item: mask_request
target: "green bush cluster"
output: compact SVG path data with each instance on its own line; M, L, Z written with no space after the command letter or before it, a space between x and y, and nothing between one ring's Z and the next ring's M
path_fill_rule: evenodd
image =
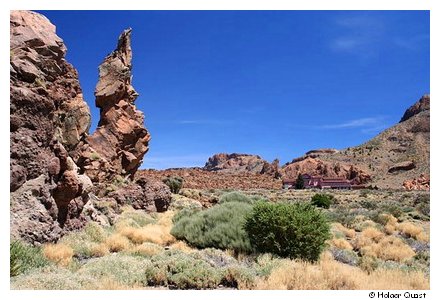
M214 288L218 286L222 278L221 274L218 269L214 267L205 261L195 258L192 256L179 251L170 250L154 256L148 264L145 271L146 281L147 285L163 285L180 289L205 289Z
M330 208L331 203L332 204L334 200L334 196L329 194L316 194L312 197L311 202L311 204L317 207L325 208L326 209Z
M322 213L309 204L303 203L293 203L295 204L258 202L246 219L244 227L249 237L252 246L259 252L268 252L276 254L283 257L298 258L310 261L316 261L325 246L325 241L330 238L330 228L327 220Z
M168 176L167 178L163 179L163 183L165 183L170 189L172 193L177 194L178 194L183 184L183 178L176 176Z
M228 257L222 251L208 248L198 252L184 253L178 250L174 250L166 251L152 257L146 268L145 274L147 284L152 286L163 285L177 289L212 289L217 287L221 284L224 286L242 289L246 289L253 286L258 275L256 265L247 265L238 263L236 259L232 257Z
M239 202L244 203L251 204L254 202L253 199L252 199L245 195L239 192L237 192L233 191L235 192L230 192L223 194L220 198L218 203L221 204L229 202Z
M174 225L170 233L178 239L186 240L190 244L196 247L203 248L211 247L222 249L231 249L240 252L249 252L252 248L248 236L243 228L243 224L245 219L245 215L251 212L252 208L250 204L243 202L226 202L203 211L196 211L184 209L173 218Z
M28 271L32 269L43 267L50 264L49 260L45 258L41 250L41 248L32 246L20 241L16 240L10 243L10 276L12 277Z

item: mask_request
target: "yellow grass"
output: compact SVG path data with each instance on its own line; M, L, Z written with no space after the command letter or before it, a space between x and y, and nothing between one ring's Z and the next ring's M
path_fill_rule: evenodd
M430 238L428 234L424 232L419 233L415 238L419 241L424 242L429 242Z
M311 290L324 289L338 290L339 289L425 289L429 289L429 278L425 277L422 272L407 272L399 270L381 270L374 271L369 274L357 268L340 263L334 260L329 253L324 253L321 259L318 263L314 264L299 261L283 260L279 267L273 270L271 274L266 278L257 280L255 289L287 289L300 290L307 289Z
M102 243L97 245L96 245L91 248L91 255L95 257L101 257L106 255L109 254L109 249L107 245L108 244Z
M376 242L380 241L384 236L384 234L379 230L373 227L368 227L364 229L361 234L362 236L368 239L370 239Z
M383 260L391 260L399 262L403 262L415 256L415 252L406 244L400 239L393 236L387 236L378 243L374 243L370 245L361 248L362 255L370 256L379 258Z
M343 249L352 250L353 248L351 244L349 242L342 238L338 238L336 239L332 239L330 243L336 247L336 248Z
M108 248L110 252L119 252L128 249L130 246L130 241L124 236L120 234L117 233L112 235L105 241L105 243Z
M408 236L415 238L421 233L423 232L423 228L416 225L412 223L408 222L405 222L398 224L397 229L405 235Z
M159 215L158 220L156 224L148 224L140 228L131 227L124 224L124 227L121 223L117 230L119 234L126 237L136 244L141 244L145 242L151 242L160 245L168 245L175 241L175 239L170 233L172 226L172 219L174 212L168 211Z
M347 228L343 225L339 223L333 223L332 225L334 229L342 233L348 238L354 238L356 235L356 233L354 229L351 229Z
M395 233L396 229L395 225L393 224L391 224L387 223L384 228L384 232L389 235L391 235Z
M130 249L130 253L134 253L139 254L145 256L152 256L157 254L163 251L163 248L155 244L149 243L148 242L140 245L137 245Z
M43 248L43 253L45 257L61 266L65 266L69 265L72 259L73 253L73 249L69 246L62 244L45 244Z
M194 249L189 246L183 241L178 241L174 243L169 247L178 250L179 250L185 253L189 253L194 251Z

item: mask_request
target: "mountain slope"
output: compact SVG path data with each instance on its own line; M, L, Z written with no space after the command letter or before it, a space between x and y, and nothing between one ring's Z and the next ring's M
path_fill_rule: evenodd
M282 173L284 178L295 178L299 172L308 172L314 175L337 176L342 176L360 183L375 185L380 188L401 188L404 181L419 177L422 174L429 174L430 140L430 95L425 95L407 110L399 123L387 129L369 141L356 147L351 147L335 152L324 151L320 152L314 151L312 155L308 154L283 166Z

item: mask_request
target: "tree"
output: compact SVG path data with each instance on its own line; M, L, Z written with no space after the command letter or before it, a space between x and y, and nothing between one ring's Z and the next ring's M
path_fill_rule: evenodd
M296 180L295 185L295 189L304 189L304 180L301 174L299 174Z

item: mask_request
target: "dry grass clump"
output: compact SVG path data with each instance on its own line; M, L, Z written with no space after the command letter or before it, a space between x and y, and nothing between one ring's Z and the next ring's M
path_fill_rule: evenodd
M396 237L392 236L387 236L378 243L376 243L363 247L361 250L362 255L376 257L385 260L391 260L399 262L403 262L413 257L416 253L405 243L400 239Z
M74 253L72 248L66 245L62 244L45 244L43 248L43 253L46 258L56 263L61 266L65 266L69 265L72 260L73 255Z
M124 236L118 233L111 235L105 242L105 244L108 248L110 252L119 252L125 250L127 250L130 246L130 241Z
M183 241L178 241L170 245L170 248L177 250L179 250L185 253L190 253L195 251L196 250L187 245L187 243ZM234 252L231 250L226 250L232 252Z
M130 222L121 223L117 226L117 230L119 234L126 237L136 244L141 244L145 242L149 242L161 245L168 245L176 240L170 233L172 225L172 221L173 211L166 211L168 212L158 214L158 219L156 224L146 224L141 227L135 227L126 225Z
M352 250L353 248L351 244L346 240L342 238L331 239L330 243L337 248L342 249L348 250Z
M338 232L340 232L345 235L345 237L352 239L353 238L356 236L356 233L354 229L350 229L339 223L333 223L332 225L332 229Z
M373 240L375 242L379 242L384 236L384 234L379 230L373 227L367 227L362 231L361 235L366 238L369 239Z
M408 222L403 222L399 224L398 223L397 228L404 236L409 237L415 238L420 234L423 232L423 228L416 225L412 223Z
M101 257L106 255L110 253L109 249L106 243L102 243L96 245L91 248L91 255L94 257Z
M430 239L429 234L425 233L426 232L422 232L420 233L415 237L418 241L425 242L429 242Z
M339 263L333 259L329 253L324 253L317 264L313 264L299 261L283 260L279 267L275 268L267 278L259 278L256 283L255 289L278 289L307 290L328 289L332 290L347 289L429 289L429 279L421 272L408 272L397 269L391 270L380 269L369 274L358 268Z
M133 248L129 250L129 254L130 253L143 256L150 257L155 255L161 253L164 249L156 244L146 242L142 244L134 246Z

